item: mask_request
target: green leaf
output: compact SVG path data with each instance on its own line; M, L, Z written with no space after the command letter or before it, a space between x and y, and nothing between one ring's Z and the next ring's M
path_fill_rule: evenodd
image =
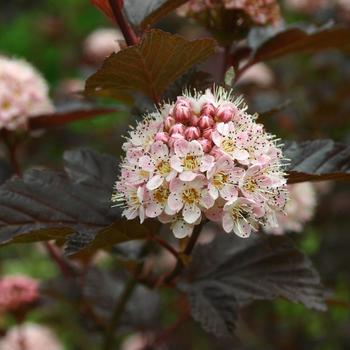
M322 140L307 141L299 143L295 142L286 142L283 151L284 156L292 161L286 170L289 172L288 183L295 183L309 181L340 180L350 179L350 145L341 144L328 139Z
M159 30L150 30L145 36L139 44L125 49L107 58L102 67L93 75L87 80L85 92L88 96L107 96L117 98L122 94L126 95L136 91L143 93L154 101L158 101L166 88L168 86L192 66L201 62L214 53L215 47L215 41L211 39L202 39L193 41L189 41L177 35L173 35Z
M124 8L127 16L131 23L137 26L139 26L143 29L155 23L163 17L181 5L189 0L141 0L124 0Z
M205 329L220 336L232 333L237 312L237 305L242 306L255 300L270 300L279 297L303 304L307 307L318 310L325 310L324 293L318 273L313 267L309 259L301 252L297 250L289 238L282 236L267 236L255 235L246 240L236 236L218 233L218 237L210 244L198 246L195 251L187 275L191 282L180 282L178 286L180 290L184 291L188 294L191 308L194 318L202 323Z
M250 61L255 63L274 59L294 53L309 52L309 53L322 51L329 49L337 49L350 50L350 43L349 39L350 35L350 28L334 27L309 31L295 27L284 30L266 39L259 43L254 43L255 48L251 57Z

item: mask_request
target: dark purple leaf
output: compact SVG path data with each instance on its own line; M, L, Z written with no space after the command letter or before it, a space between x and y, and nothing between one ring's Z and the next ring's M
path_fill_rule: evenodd
M141 42L137 45L129 47L107 58L102 67L93 75L87 80L85 92L88 96L107 96L117 98L124 97L131 92L136 91L143 93L154 101L158 101L165 89L174 81L186 71L194 65L203 61L215 52L215 41L212 39L201 39L193 41L189 41L177 35L173 35L159 30L152 30L147 32Z
M313 141L307 141L299 143L295 142L286 142L283 150L285 157L291 160L291 162L287 169L289 173L288 182L291 183L310 181L337 180L350 179L350 145L347 145L335 142L331 140L317 140Z

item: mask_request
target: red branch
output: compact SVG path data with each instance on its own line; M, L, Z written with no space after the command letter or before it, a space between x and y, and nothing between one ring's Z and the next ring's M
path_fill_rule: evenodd
M119 0L109 0L109 3L113 12L113 14L119 27L123 34L126 42L128 46L136 45L137 44L139 40L133 29L127 20L122 10L122 2Z

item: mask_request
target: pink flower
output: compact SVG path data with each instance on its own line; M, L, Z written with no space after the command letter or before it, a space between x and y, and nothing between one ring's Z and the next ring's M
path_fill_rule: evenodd
M282 165L283 155L272 135L266 133L262 125L256 123L256 116L246 113L247 107L241 98L234 99L232 93L218 87L213 94L210 90L190 96L180 96L175 103L162 106L159 111L148 116L131 131L123 146L126 156L121 164L121 174L115 186L116 192L112 199L124 208L123 215L129 219L139 217L141 222L146 218L155 218L164 223L169 223L172 231L178 239L190 236L195 226L201 223L203 216L223 226L226 231L232 231L245 238L261 224L266 227L276 222L276 213L284 210L287 196L286 184Z
M113 53L119 52L121 49L121 45L124 41L122 33L119 30L111 28L100 28L91 33L85 40L83 49L85 57L94 64L100 64L109 56Z
M244 172L243 168L236 167L233 159L228 156L224 155L218 159L212 169L207 172L207 176L209 180L208 188L209 192L213 199L217 199L220 195L224 200L231 201L237 199L238 195L238 184Z
M317 198L315 189L312 183L305 182L298 184L288 185L289 193L290 195L289 200L285 206L285 213L276 213L276 221L265 228L266 232L274 234L282 234L288 232L301 232L307 222L311 220L314 215L317 203Z
M19 326L15 327L10 330L3 339L0 343L1 350L63 350L64 348L56 336L51 330L46 327L36 324L26 323Z
M210 155L205 155L201 145L198 141L192 141L180 140L175 143L174 148L174 154L171 158L170 162L171 166L174 170L180 174L179 179L183 181L191 181L195 179L199 171L204 172L210 169L214 164L214 157Z
M252 230L257 232L258 226L258 218L262 217L264 213L262 209L258 207L254 201L247 199L243 198L239 198L234 201L226 203L224 207L223 222L223 226L224 230L228 233L233 231L237 235L243 238L249 236Z
M248 139L248 135L246 131L236 127L234 123L230 121L229 123L218 123L216 131L213 132L212 137L214 144L224 153L228 154L234 159L239 161L243 164L247 163L249 156L249 152L244 148L245 143Z
M214 203L214 199L211 197L207 188L207 181L203 175L198 175L196 178L189 182L182 181L176 177L170 184L170 188L171 192L168 199L168 206L177 213L182 210L182 213L184 221L189 224L194 224L197 220L201 218L201 208L209 209Z
M24 129L27 125L28 118L41 114L51 113L54 110L48 95L48 88L47 84L39 72L34 69L30 64L23 60L11 59L0 55L0 129L5 128L9 130L15 130L20 128Z
M5 277L0 280L0 312L10 312L25 308L36 302L39 298L38 282L31 278L24 276L9 276Z
M148 190L153 190L157 188L162 185L165 180L170 181L176 176L176 171L172 170L170 164L170 160L169 149L167 145L160 141L156 141L151 147L149 155L142 156L139 160L139 166L145 171L149 172L149 179L146 186Z

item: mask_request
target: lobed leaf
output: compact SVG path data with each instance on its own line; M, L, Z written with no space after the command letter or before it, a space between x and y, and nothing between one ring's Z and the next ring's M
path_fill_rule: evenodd
M189 41L177 35L173 35L159 30L150 30L145 36L139 44L129 47L110 56L99 70L87 80L85 91L87 95L107 96L117 98L123 95L136 91L141 92L155 101L158 101L166 88L168 86L192 66L203 61L213 53L215 49L215 41L212 39L202 39Z
M219 336L231 333L237 316L237 305L241 306L256 300L267 300L282 297L294 302L302 303L307 307L319 310L325 310L324 295L319 276L308 258L294 247L290 239L283 236L260 236L256 235L245 240L235 236L221 234L212 244L198 246L195 250L188 274L193 279L190 284L185 283L179 284L179 288L188 294L193 316L196 320L200 321L206 330L213 332Z
M306 52L317 52L328 49L339 49L350 50L350 44L349 40L350 32L350 28L338 27L325 28L317 30L308 31L300 28L295 27L293 28L288 28L269 37L264 39L259 43L254 43L254 49L250 61L256 63L261 61L265 61L275 59L279 57L295 53Z
M307 181L339 180L350 179L350 145L346 145L329 140L324 140L306 141L301 143L293 142L286 142L283 151L285 157L291 160L291 162L287 170L289 171L288 183L295 183Z
M120 219L120 214L117 209L111 208L110 198L116 174L116 161L114 157L83 149L65 153L65 172L61 173L48 170L41 170L33 169L25 173L22 179L17 177L10 180L0 187L0 244L5 244L19 242L28 242L67 238L67 251L71 254L84 249L92 250L108 247L113 244L144 237L148 226Z

